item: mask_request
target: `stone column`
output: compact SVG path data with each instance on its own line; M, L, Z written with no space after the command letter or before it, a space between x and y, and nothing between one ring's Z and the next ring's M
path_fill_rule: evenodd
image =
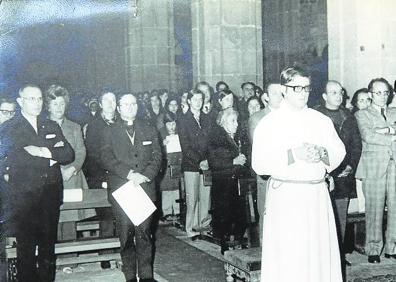
M192 20L192 42L193 64L193 75L194 83L204 80L214 86L217 81L222 80L228 83L231 89L235 92L239 92L241 83L245 81L252 81L259 85L263 84L262 51L262 30L261 7L261 0L191 0Z
M174 26L173 21L173 1L165 0L145 0L143 1L138 1L138 5L137 17L133 17L132 12L128 20L128 24L127 45L125 49L126 55L126 70L128 85L128 89L133 92L164 88L172 90L176 90L176 79Z
M392 85L396 77L396 38L394 35L394 28L396 21L394 14L396 7L396 1L390 0L367 0L363 1L355 0L327 0L328 19L329 65L329 78L338 80L347 88L350 98L358 88L366 87L371 79L382 76L387 79Z

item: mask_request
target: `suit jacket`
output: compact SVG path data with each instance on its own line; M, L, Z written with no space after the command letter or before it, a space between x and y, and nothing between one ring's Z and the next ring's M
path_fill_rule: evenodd
M113 126L113 124L109 124L104 121L99 111L94 118L88 123L87 128L85 144L86 146L86 160L84 166L84 171L86 176L91 178L96 179L101 182L106 181L106 170L101 167L101 163L100 158L101 153L100 151L102 146L103 140L103 135L106 128ZM101 187L90 187L92 189L99 188Z
M67 140L71 145L75 153L75 158L73 162L69 164L61 167L63 170L72 166L75 167L77 173L71 177L68 181L63 182L65 189L71 189L76 188L89 189L84 175L81 169L84 163L86 155L86 150L83 139L80 125L69 120L65 118L61 126L62 132Z
M389 127L389 126L394 127L396 120L396 108L387 108L387 120L385 121L378 110L372 105L367 108L359 111L355 113L362 140L362 154L356 173L356 178L378 178L384 176L386 173L388 164L390 160L391 156L396 157L396 148L391 136L392 135L376 133L374 129L378 128Z
M134 145L131 140L121 119L114 126L106 128L104 132L101 153L101 161L102 167L108 171L109 193L109 199L112 199L111 193L117 189L128 181L127 177L131 169L142 174L151 180L141 185L150 198L154 201L156 200L155 179L161 166L162 159L162 155L158 137L158 133L154 127L147 125L144 121L136 120L134 122L135 131L134 138Z
M179 133L179 137L182 150L182 170L185 171L199 172L199 163L204 160L207 159L208 131L210 127L209 125L210 121L207 119L207 115L200 113L200 125L198 124L190 110L184 115L180 118L178 126Z
M61 204L63 195L62 177L60 170L60 165L66 165L70 163L74 160L74 152L71 146L62 133L61 129L56 122L38 117L37 133L28 121L22 115L18 115L7 124L6 135L7 144L8 148L7 153L7 163L9 178L9 183L13 191L17 193L21 197L28 193L27 197L37 194L38 195L44 185L55 184L59 189L53 193L59 193L59 204ZM33 145L41 147L47 147L50 151L52 155L52 160L57 162L51 166L50 159L32 156L23 149L29 145ZM63 142L62 146L54 147L59 141Z
M320 105L314 108L332 119L335 128L346 149L346 154L341 164L329 174L334 177L335 183L335 189L332 193L335 198L342 198L349 197L355 194L355 174L361 155L362 147L362 143L356 119L350 112L350 111L342 107L337 110L329 110L324 105ZM354 171L346 177L337 177L348 165Z

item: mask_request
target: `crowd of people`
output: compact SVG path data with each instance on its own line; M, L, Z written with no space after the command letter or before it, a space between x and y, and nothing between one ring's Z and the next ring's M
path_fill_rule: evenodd
M119 235L121 246L122 269L127 281L153 281L153 241L152 226L156 223L154 214L138 226L134 226L111 194L128 181L141 186L152 201L157 203L162 221L183 218L186 235L191 240L197 240L204 231L219 239L222 254L230 248L230 244L242 247L248 224L252 221L250 209L257 210L263 254L262 265L262 281L342 281L341 271L348 264L343 246L349 199L356 196L356 178L361 179L366 200L366 251L369 263L379 263L383 243L382 228L385 200L387 207L387 224L385 240L385 257L396 259L395 222L396 181L394 155L396 151L396 108L392 108L393 88L384 78L373 79L366 88L358 89L348 104L345 90L339 81L329 80L323 91L321 103L312 109L306 106L311 88L309 75L297 66L283 69L279 81L269 81L263 89L251 82L243 82L239 91L234 91L222 80L213 87L205 81L198 82L193 89L176 94L164 89L138 93L115 93L107 88L83 105L76 103L67 88L54 84L45 89L33 84L22 85L15 99L0 98L0 156L2 227L7 234L15 236L17 241L18 281L55 281L55 243L58 238L58 224L65 224L97 216L100 220L100 236L104 238ZM64 188L107 189L111 209L102 208L83 210L60 211ZM254 207L249 207L248 194L254 197ZM183 201L187 210L180 208Z

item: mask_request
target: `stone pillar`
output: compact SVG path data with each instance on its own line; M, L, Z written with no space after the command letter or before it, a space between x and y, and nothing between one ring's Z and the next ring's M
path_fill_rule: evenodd
M217 81L222 80L228 83L231 89L235 92L239 92L241 83L245 81L252 81L259 85L263 84L262 51L262 30L261 7L261 0L191 0L192 20L192 42L193 64L193 75L194 83L204 80L214 86Z
M329 71L329 78L339 80L346 88L350 97L359 88L366 87L371 79L382 76L388 80L392 85L396 77L396 38L393 31L396 21L394 14L396 7L396 1L390 0L367 0L363 1L357 0L327 0L328 12Z
M128 22L127 45L125 49L126 53L126 61L128 88L131 92L143 91L161 88L166 88L172 90L176 90L176 79L174 26L173 21L173 1L165 0L146 0L142 1L137 1L139 5L136 18L131 12Z

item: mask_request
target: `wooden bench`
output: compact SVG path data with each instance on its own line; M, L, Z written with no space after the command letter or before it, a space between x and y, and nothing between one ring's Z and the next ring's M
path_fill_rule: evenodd
M224 255L225 262L224 263L224 267L226 274L226 282L233 282L235 277L242 280L246 282L260 282L261 266L261 247L256 247L258 248L253 248L237 250L230 250L225 252Z
M120 243L118 238L110 238L102 239L98 238L92 239L82 239L65 242L60 242L55 245L55 254L58 255L64 254L94 252L109 249L116 249L120 247ZM83 191L83 202L69 202L65 203L61 206L61 210L86 209L94 208L111 207L111 206L107 199L107 189L88 189ZM120 258L119 254L106 254L102 255L98 255L95 257L83 256L79 257L59 258L57 260L57 265L84 263L96 261L112 260L116 260ZM16 258L16 246L8 246L6 249L6 254L8 261ZM81 226L76 226L76 229L84 229L99 225L97 221L94 222L82 224ZM87 224L92 226L87 226Z

